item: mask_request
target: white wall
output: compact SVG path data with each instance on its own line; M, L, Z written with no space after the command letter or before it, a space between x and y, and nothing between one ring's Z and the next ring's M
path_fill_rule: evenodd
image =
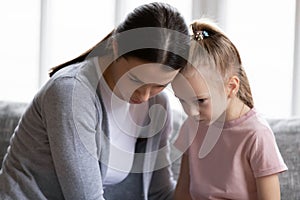
M47 72L49 68L71 59L91 47L113 29L115 24L119 23L134 7L152 1L146 0L114 0L109 1L89 0L11 0L0 2L0 22L1 26L0 49L0 100L24 101L28 102L48 78ZM295 10L296 0L263 0L242 1L238 0L164 0L179 9L187 23L202 16L208 16L216 19L240 51L244 65L249 77L256 106L262 113L269 117L286 117L296 114L300 115L299 111L292 113L293 83L298 85L300 81L292 81L296 66L300 72L296 56L300 57L299 52L294 51L294 45L298 44L299 50L299 39L295 42L295 25L300 24L299 13L295 22ZM299 84L294 90L300 91ZM298 105L294 97L294 106Z
M18 0L11 0L9 1L0 1L0 23L1 27L0 36L0 99L3 100L28 101L36 91L38 84L38 75L39 43L39 33L40 29L39 25L40 19L40 6L39 1L30 0L26 1Z

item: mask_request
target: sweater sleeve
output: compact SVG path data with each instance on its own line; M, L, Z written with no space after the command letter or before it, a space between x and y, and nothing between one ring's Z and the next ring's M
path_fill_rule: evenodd
M45 94L43 102L45 124L47 130L51 152L57 176L65 199L78 199L99 200L103 200L103 188L100 168L97 155L97 148L96 135L99 118L97 110L97 104L95 94L91 91L82 83L74 78L65 77L57 80L54 83Z

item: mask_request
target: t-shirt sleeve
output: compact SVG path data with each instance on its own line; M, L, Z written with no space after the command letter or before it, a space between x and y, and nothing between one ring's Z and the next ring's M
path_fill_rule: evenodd
M264 129L256 132L253 138L252 145L252 147L250 151L250 164L253 171L254 175L256 178L270 175L282 172L287 170L287 166L286 166L280 153L273 133L270 128L266 128Z
M94 94L81 82L73 78L67 78L65 77L55 81L53 85L50 87L45 95L43 102L45 124L47 129L47 133L49 138L49 143L54 164L58 179L65 199L92 199L103 200L103 191L100 166L97 157L97 153L96 130L98 118Z

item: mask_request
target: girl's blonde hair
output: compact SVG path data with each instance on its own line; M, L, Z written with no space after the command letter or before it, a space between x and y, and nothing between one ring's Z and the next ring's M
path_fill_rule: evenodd
M207 65L212 68L214 67L222 76L224 81L228 80L229 77L236 75L240 80L240 88L237 94L238 98L251 108L254 106L252 95L249 82L247 76L243 67L239 53L236 47L216 24L211 21L207 19L203 19L195 21L191 24L193 34L193 40L195 40L194 44L191 45L190 56L190 60L196 61L196 65L200 63Z

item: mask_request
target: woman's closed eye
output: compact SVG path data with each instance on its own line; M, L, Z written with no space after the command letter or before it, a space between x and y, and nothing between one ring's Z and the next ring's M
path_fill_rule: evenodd
M130 80L137 83L144 84L143 82L136 77L132 75L129 74L128 76Z
M134 75L132 74L128 74L128 76L129 80L139 85L140 86L149 86L151 85L153 89L160 90L165 89L163 88L167 87L168 84L170 84L170 83L164 84L166 85L156 84L147 84L142 81Z

